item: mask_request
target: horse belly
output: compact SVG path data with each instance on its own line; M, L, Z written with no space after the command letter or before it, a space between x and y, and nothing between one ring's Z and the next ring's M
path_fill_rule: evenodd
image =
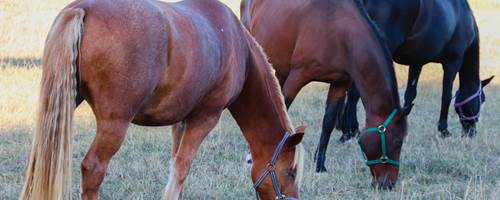
M163 126L173 124L183 120L198 108L203 109L221 109L224 104L211 107L207 106L203 106L208 96L215 92L220 92L225 82L223 79L225 73L219 61L214 61L202 55L212 55L217 58L214 54L197 54L190 58L182 56L184 55L173 52L171 62L152 95L145 101L136 115L133 122L139 125L154 126ZM193 61L194 57L205 62L198 62L201 64L192 65L192 63L199 63ZM222 94L226 94L222 92L218 99L224 99ZM201 46L197 49L203 49Z
M424 64L438 59L441 55L446 46L452 38L455 32L457 25L457 17L455 13L455 9L445 1L441 2L431 1L422 1L421 10L417 18L413 29L403 44L398 47L393 56L395 61L399 63L408 65L417 63L420 64Z
M206 66L202 67L181 67L185 65L175 64L168 67L154 91L143 103L135 117L133 123L150 126L160 126L171 125L184 119L194 108L208 92L213 85L213 82L208 80L206 76L202 76L206 70ZM191 72L184 73L179 71L185 70L184 69ZM176 64L180 62L172 62Z

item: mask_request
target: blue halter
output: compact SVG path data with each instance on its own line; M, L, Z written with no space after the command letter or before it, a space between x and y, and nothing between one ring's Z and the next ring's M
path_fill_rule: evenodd
M271 176L272 183L276 197L275 199L280 200L296 200L298 199L292 197L288 197L284 194L281 191L280 185L276 175L275 169L275 165L277 161L279 155L286 141L290 135L287 131L275 150L275 151L270 162L267 164L266 169L262 175L255 181L254 186L253 186L256 191L256 196L258 200L259 198L257 188L263 182L267 176Z

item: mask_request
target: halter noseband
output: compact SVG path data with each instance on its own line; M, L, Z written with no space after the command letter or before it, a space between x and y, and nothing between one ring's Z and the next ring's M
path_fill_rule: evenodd
M266 169L262 175L258 178L253 187L256 191L256 196L258 200L259 198L257 188L263 182L267 176L271 176L272 183L276 197L275 199L280 200L296 200L296 198L291 197L287 197L286 195L281 192L281 189L278 181L277 178L275 170L275 165L277 161L279 155L286 141L290 135L287 131L283 137L275 150L273 155L271 161L267 164Z
M482 105L482 88L480 83L479 85L479 89L477 92L466 99L460 102L456 103L454 105L458 113L459 117L462 121L467 120L475 120L479 119ZM479 110L477 114L473 116L467 117L464 113L462 107L464 105L468 103L478 97L479 99Z
M394 109L393 111L383 124L382 124L376 128L368 128L363 132L366 133L371 133L375 132L379 134L381 145L382 154L380 158L375 160L368 160L366 155L367 154L363 152L363 150L361 146L361 140L358 140L358 143L362 152L362 155L365 161L366 161L366 165L370 166L378 164L391 164L397 167L401 166L400 165L399 161L393 160L388 158L387 151L386 139L385 135L386 133L387 127L393 119L397 112L397 109Z

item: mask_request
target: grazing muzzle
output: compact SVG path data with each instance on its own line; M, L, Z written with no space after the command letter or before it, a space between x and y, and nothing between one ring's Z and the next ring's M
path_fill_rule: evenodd
M273 155L271 161L267 164L266 169L262 175L255 181L254 186L255 191L256 189L256 194L257 200L259 199L258 193L257 191L257 187L262 184L262 183L269 175L271 178L273 187L275 194L275 199L280 200L296 200L298 199L292 197L288 197L284 194L281 191L280 184L277 178L275 170L275 166L279 155L285 143L290 135L287 131L275 150Z
M378 133L381 143L381 150L382 154L380 158L378 159L372 160L368 160L366 154L363 150L361 142L361 137L358 141L358 143L362 152L362 155L366 163L366 165L370 166L380 164L390 164L399 167L400 165L399 161L395 160L389 158L387 152L386 135L387 127L393 119L397 113L397 109L394 109L393 111L383 124L382 124L376 128L367 128L364 132L364 134L374 133Z

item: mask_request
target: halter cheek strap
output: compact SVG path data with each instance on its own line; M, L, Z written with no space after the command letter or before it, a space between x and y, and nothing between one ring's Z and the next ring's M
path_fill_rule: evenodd
M284 194L281 191L280 185L276 175L275 169L275 165L277 161L279 155L286 141L290 135L287 131L275 150L273 155L271 161L267 164L266 169L262 175L255 181L254 186L253 186L256 191L256 196L258 200L259 198L257 190L257 187L262 184L263 181L269 176L271 177L272 183L276 197L275 199L280 200L296 200L296 198L290 197L288 197Z
M482 89L481 84L479 84L479 88L477 92L466 99L460 102L454 104L459 116L462 121L467 120L474 120L479 119L482 105ZM470 102L477 97L479 98L479 110L477 114L469 117L465 115L463 111L462 106Z
M359 144L362 154L363 157L366 162L366 165L370 166L378 164L391 164L397 167L401 166L400 165L399 161L393 160L388 158L387 150L386 137L386 131L388 126L393 119L397 113L397 109L394 109L393 111L383 124L375 128L368 128L363 132L368 133L378 133L381 143L381 148L382 154L380 158L378 159L372 160L368 160L366 155L363 151L362 147L361 146L361 140L358 140L358 144Z

